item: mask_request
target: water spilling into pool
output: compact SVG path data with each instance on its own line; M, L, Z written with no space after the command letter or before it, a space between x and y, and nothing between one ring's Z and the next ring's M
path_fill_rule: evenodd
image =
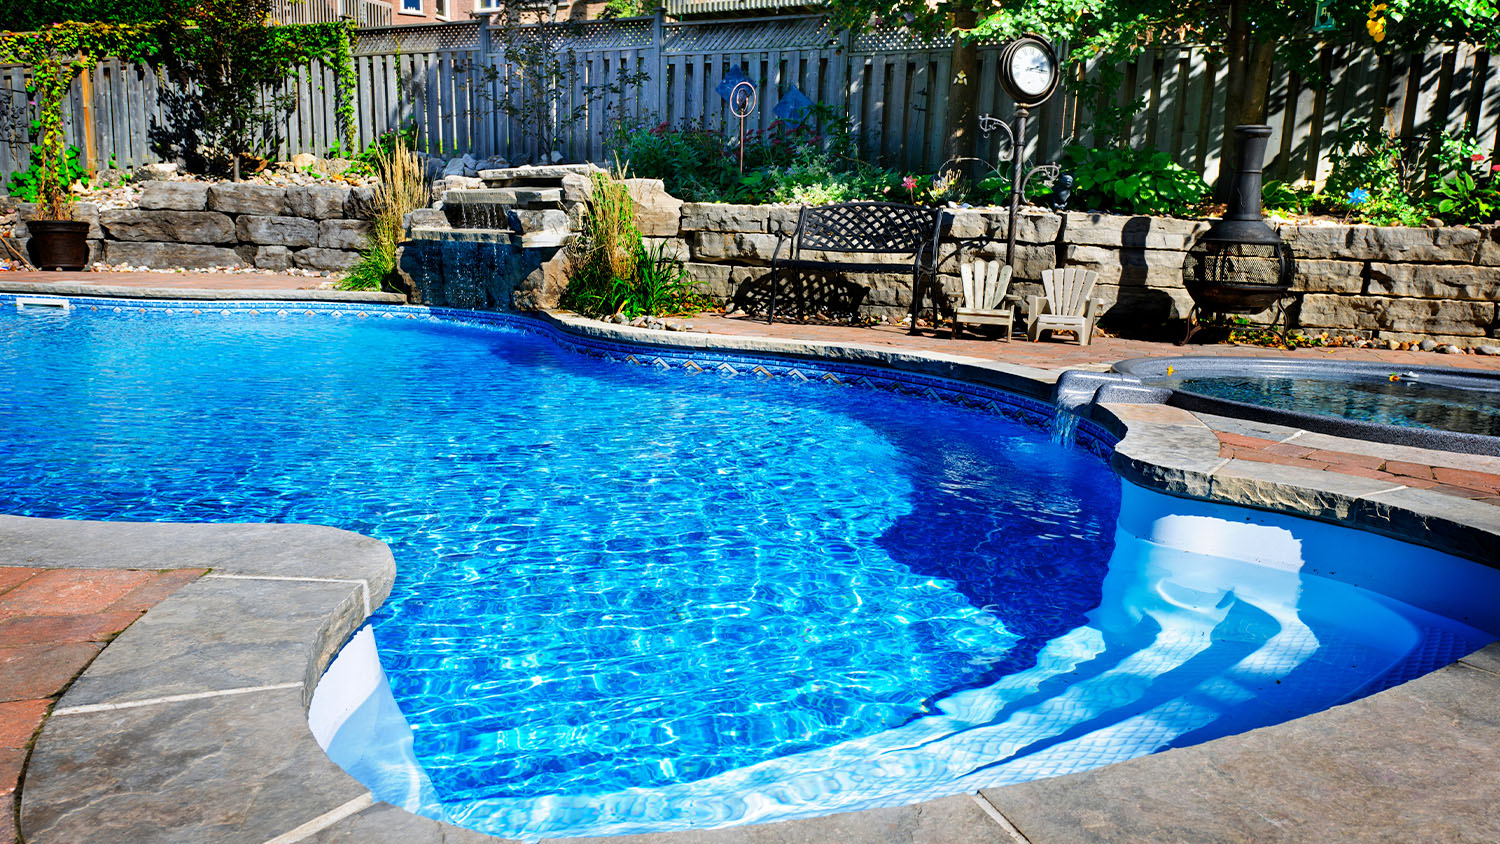
M1424 672L1492 638L1466 625L1305 572L1277 557L1279 568L1180 549L1143 530L1118 530L1120 483L1100 460L998 416L884 392L627 366L579 356L537 335L375 316L111 315L0 315L0 512L72 519L319 522L369 534L392 544L401 574L372 628L390 696L372 695L331 741L330 753L392 803L498 834L532 837L718 825L893 803L1084 768L1297 716Z

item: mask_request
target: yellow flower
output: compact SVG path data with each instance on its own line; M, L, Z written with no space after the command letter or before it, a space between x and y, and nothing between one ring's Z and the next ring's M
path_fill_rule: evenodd
M1372 38L1377 42L1383 42L1386 34L1386 25L1384 17L1367 21L1367 29Z

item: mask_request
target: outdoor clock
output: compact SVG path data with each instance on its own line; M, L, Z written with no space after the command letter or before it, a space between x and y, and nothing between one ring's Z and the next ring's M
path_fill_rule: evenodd
M1006 91L1019 106L1029 107L1038 105L1047 100L1055 90L1060 80L1059 66L1056 55L1048 42L1036 36L1027 35L1010 42L1001 53L999 70L1001 82Z

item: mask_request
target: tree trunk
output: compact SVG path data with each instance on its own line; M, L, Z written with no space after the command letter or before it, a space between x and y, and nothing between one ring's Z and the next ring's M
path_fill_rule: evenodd
M955 170L970 177L975 174L974 162L958 160L975 156L977 135L978 51L977 43L961 36L976 26L977 14L972 8L955 11L952 23L956 33L951 55L952 78L945 80L948 86L945 122L948 132L944 147L944 160L954 164L945 164L944 171Z
M1216 182L1215 198L1226 202L1233 184L1233 171L1237 148L1233 127L1238 125L1263 123L1265 119L1270 77L1274 56L1274 43L1256 38L1248 19L1250 0L1231 0L1229 12L1230 18L1226 43L1227 67L1225 119L1218 178Z

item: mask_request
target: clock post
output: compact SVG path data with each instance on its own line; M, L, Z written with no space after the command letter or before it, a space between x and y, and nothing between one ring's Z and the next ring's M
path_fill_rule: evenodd
M1002 129L1007 133L1011 148L1012 170L1012 184L1007 231L1006 264L1013 267L1016 237L1016 219L1027 182L1038 172L1047 172L1054 179L1060 172L1058 165L1042 165L1022 174L1025 161L1024 149L1027 125L1031 109L1047 101L1058 87L1060 75L1056 54L1047 41L1035 35L1027 35L1010 42L1002 51L999 64L1000 80L1003 88L1016 103L1014 128L989 115L980 116L980 128L987 135L991 130Z

